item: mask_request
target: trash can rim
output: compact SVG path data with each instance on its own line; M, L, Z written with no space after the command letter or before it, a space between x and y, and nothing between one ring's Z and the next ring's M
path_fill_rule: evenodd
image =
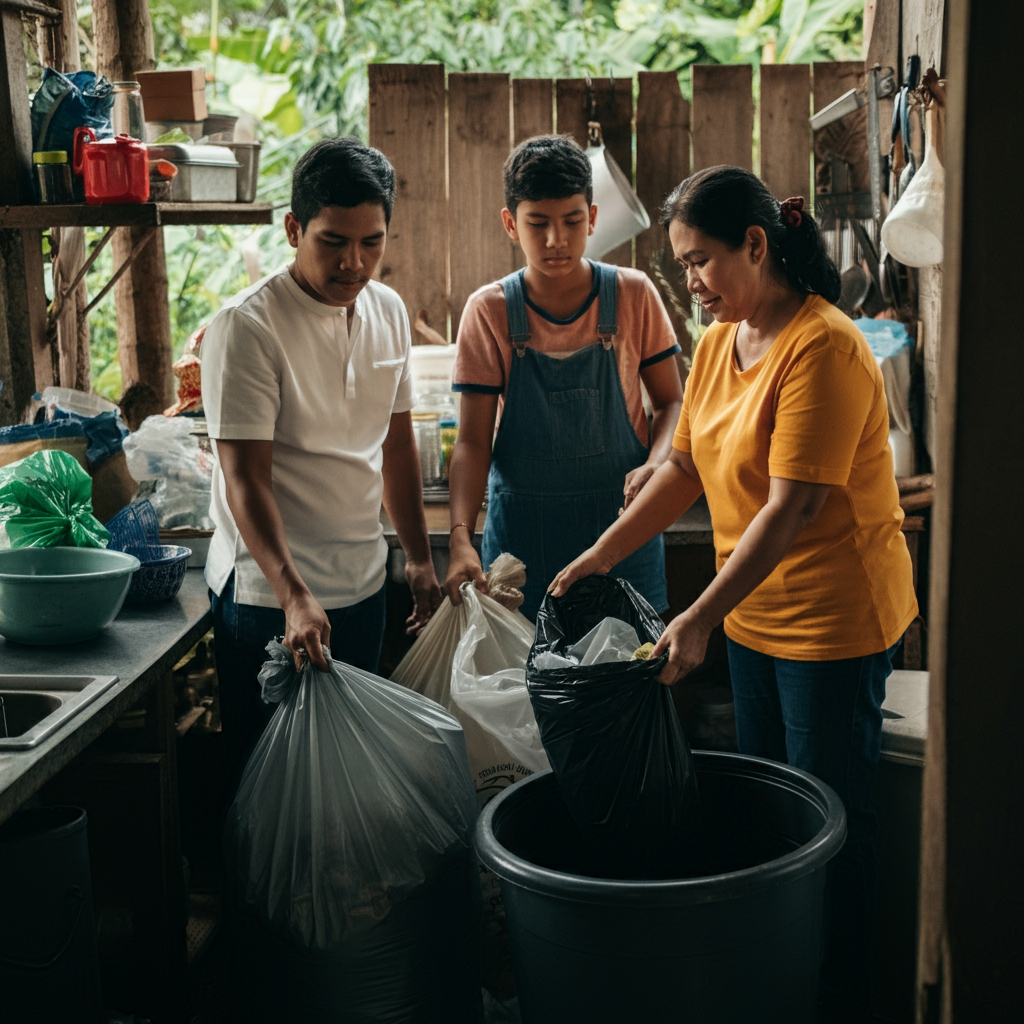
M841 849L846 837L846 815L842 802L832 789L814 776L788 765L766 759L734 753L693 750L698 771L718 771L734 775L748 774L790 788L817 804L824 817L823 826L813 838L794 851L760 865L736 871L693 878L656 880L608 879L561 872L532 863L503 847L494 836L493 823L505 802L522 788L553 774L551 770L535 773L506 789L487 804L478 817L474 838L478 857L498 878L547 897L604 905L653 906L689 905L730 900L787 883L818 870Z

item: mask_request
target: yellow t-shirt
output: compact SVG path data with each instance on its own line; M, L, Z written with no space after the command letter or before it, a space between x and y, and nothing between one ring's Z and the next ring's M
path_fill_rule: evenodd
M718 570L725 564L748 525L768 500L770 477L833 485L816 521L801 532L780 564L725 620L726 634L735 641L767 655L796 660L832 660L878 653L894 644L917 614L910 557L900 527L902 519L888 438L888 414L881 373L867 343L848 318L820 296L811 296L758 362L741 372L735 358L736 324L715 324L707 330L696 351L674 440L676 449L691 452L705 489L713 524Z

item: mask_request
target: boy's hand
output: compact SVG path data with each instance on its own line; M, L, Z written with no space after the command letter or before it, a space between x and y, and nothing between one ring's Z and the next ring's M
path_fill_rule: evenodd
M588 576L608 573L613 565L600 553L596 547L591 547L585 551L576 559L558 573L547 589L555 597L561 597L576 580Z
M286 617L284 644L292 653L296 671L301 671L306 657L316 667L322 671L330 671L320 645L328 647L331 629L326 612L311 594L307 591L295 596L284 609Z
M441 591L436 576L432 560L428 559L421 562L406 559L405 572L406 579L412 593L414 601L413 613L406 620L406 632L417 637L442 601Z
M656 472L657 467L646 463L629 472L626 476L623 490L624 496L623 506L618 511L619 516L623 513L644 486Z
M450 546L450 557L449 570L444 585L445 592L453 604L458 606L462 601L460 587L464 582L471 581L477 589L483 593L488 593L487 582L478 553L471 543L458 539L453 535Z

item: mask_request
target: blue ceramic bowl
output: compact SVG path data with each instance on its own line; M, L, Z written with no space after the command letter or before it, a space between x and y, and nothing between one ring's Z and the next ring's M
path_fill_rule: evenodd
M139 559L126 553L96 548L60 547L40 548L28 547L0 551L0 634L9 640L27 644L67 644L94 637L112 622L124 603L133 575L140 566Z

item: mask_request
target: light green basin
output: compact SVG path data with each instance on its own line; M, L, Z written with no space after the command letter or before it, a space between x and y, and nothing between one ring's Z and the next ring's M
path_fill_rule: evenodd
M0 551L0 634L8 640L26 644L68 644L93 637L111 623L120 610L130 585L132 574L141 566L138 558L121 552L95 548L54 547L50 548L23 548Z

